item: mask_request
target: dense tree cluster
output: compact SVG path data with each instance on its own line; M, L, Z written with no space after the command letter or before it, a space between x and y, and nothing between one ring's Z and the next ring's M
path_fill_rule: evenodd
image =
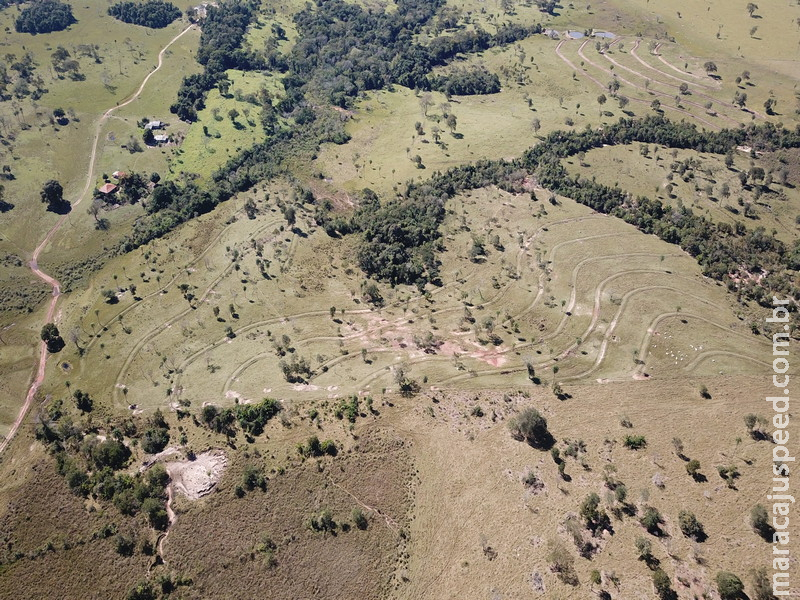
M309 6L294 17L300 38L286 61L290 76L284 80L288 97L299 97L295 90L324 99L335 105L346 107L361 91L385 88L393 83L424 90L436 89L461 95L499 92L499 82L496 77L481 69L460 70L449 75L435 77L430 75L432 67L444 64L459 53L476 52L515 41L541 31L541 26L508 25L500 27L494 36L481 29L458 32L452 36L441 36L426 46L415 42L413 38L436 14L445 3L440 0L407 0L398 3L397 12L367 10L341 0L331 0L314 7Z
M223 78L226 70L234 68L246 70L265 66L257 55L243 47L243 41L248 27L255 16L258 3L253 0L230 0L217 6L208 6L206 19L204 21L197 57L198 62L205 67L203 72L185 77L179 90L177 100L169 109L183 120L194 122L197 118L197 111L204 107L205 94Z
M116 427L106 439L84 431L66 414L56 408L62 404L58 402L36 426L35 435L55 457L57 469L73 492L80 496L113 503L119 511L126 515L145 514L151 526L157 529L165 529L168 523L165 505L165 488L170 479L162 464L157 464L144 473L136 472L131 474L121 470L128 466L131 456L126 437L135 439L138 435L135 424L128 420Z
M289 73L283 78L285 94L277 108L286 115L306 105L311 97L342 107L348 107L360 92L384 88L394 83L424 90L436 89L454 95L494 93L499 90L499 78L483 69L460 69L445 75L431 76L432 67L444 64L459 53L476 52L515 41L541 31L541 26L504 25L493 36L481 29L439 38L426 47L413 39L444 4L443 0L407 0L397 3L397 11L366 9L343 0L331 0L309 4L294 17L299 38L288 56L281 55L276 47L268 47L261 53L242 46L246 29L256 13L252 5L244 0L224 2L210 11L203 27L198 61L205 66L205 71L185 78L177 101L171 108L181 119L193 121L202 107L205 94L219 82L227 68L247 69L266 68Z
M160 0L148 0L142 4L128 1L116 3L109 7L108 14L126 23L153 28L164 28L181 16L181 10L171 3Z
M485 67L474 66L469 68L454 68L444 75L432 76L429 80L429 85L432 90L439 91L449 97L455 95L478 95L499 93L501 87L499 77L494 73L489 72Z
M744 143L760 150L800 147L800 131L781 130L770 124L713 132L701 131L687 123L674 123L662 117L653 116L640 120L623 120L600 131L555 132L525 154L519 163L527 170L534 172L541 185L559 194L569 197L598 211L614 215L636 226L645 233L652 233L666 241L680 246L698 260L706 275L726 283L729 289L760 303L769 303L772 294L788 295L800 300L800 292L794 272L800 265L800 243L789 247L760 228L750 230L740 225L735 229L723 224L717 224L685 207L676 208L645 197L634 197L617 187L605 186L579 176L570 176L559 160L603 145L626 144L636 142L658 144L674 148L687 148L702 152L725 154Z
M276 106L264 101L271 138L237 155L215 174L213 184L203 191L192 184L181 187L171 183L157 189L148 205L148 216L140 220L121 248L126 251L165 233L181 222L209 210L232 195L283 171L285 158L302 153L312 157L323 141L346 142L342 124L310 99L345 107L362 91L400 84L422 90L439 89L449 95L498 92L499 78L482 68L453 68L445 74L431 75L432 68L463 52L471 52L514 41L541 30L541 26L503 25L493 37L480 29L437 38L426 47L415 42L414 37L442 9L443 1L402 0L395 11L367 10L343 0L318 1L294 15L299 38L288 57L267 59L241 47L244 32L255 11L250 3L236 0L224 3L209 13L198 58L207 69L186 79L172 111L189 120L202 105L204 92L224 79L224 69L273 63L288 71L283 79L286 93ZM436 253L441 247L439 226L444 216L444 201L462 191L494 184L507 191L522 192L522 178L533 173L542 186L604 213L609 213L681 247L698 259L707 275L722 281L748 299L765 302L773 292L800 297L793 272L800 267L800 242L789 247L763 230L714 223L684 207L676 208L645 197L634 197L617 187L605 186L579 176L569 176L561 160L603 145L645 143L726 155L745 142L757 150L800 147L800 134L767 124L717 132L700 131L692 124L671 122L659 115L639 120L624 120L600 130L555 132L515 161L483 161L437 173L423 184L408 184L402 196L382 204L372 192L364 191L361 207L348 216L332 215L324 204L317 207L317 221L330 235L362 234L358 260L366 274L393 283L424 285L439 280ZM278 128L276 111L295 118L292 130ZM543 10L551 9L547 2L538 3Z
M73 15L71 5L54 0L36 0L23 9L15 23L16 32L36 34L64 30L72 24L77 22Z
M431 65L443 65L459 54L474 53L483 51L493 47L509 44L525 38L533 34L541 33L543 29L541 25L525 26L517 24L507 24L499 27L493 36L480 27L473 30L461 30L451 35L436 37L425 46Z

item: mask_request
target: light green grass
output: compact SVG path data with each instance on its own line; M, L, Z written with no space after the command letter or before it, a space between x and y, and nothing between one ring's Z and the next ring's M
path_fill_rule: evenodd
M217 89L211 90L208 94L205 108L199 112L197 122L190 127L185 139L172 162L170 168L172 174L177 175L181 173L196 173L204 177L208 177L231 158L265 138L259 119L260 108L235 98L238 92L245 94L255 93L263 86L272 92L276 91L279 79L275 77L232 70L228 74L231 84L228 97L223 97ZM235 122L229 117L228 112L235 109L240 113Z
M769 232L775 230L778 237L789 244L798 234L795 220L800 211L800 196L790 176L788 182L791 187L781 186L776 181L769 186L769 192L763 193L759 199L755 198L754 189L743 189L737 174L741 171L748 172L752 163L768 171L770 167L763 158L754 160L747 153L737 152L733 169L727 169L721 156L681 150L674 151L651 145L648 157L642 156L640 144L596 149L586 154L582 168L577 158L566 161L568 170L576 174L589 168L598 181L610 185L618 185L633 194L657 198L666 204L687 206L717 222L735 223L740 222L748 228L763 227ZM700 161L699 167L689 170L693 177L687 181L675 171L670 181L671 164L689 159ZM738 202L739 198L752 207L752 217L744 217L744 209ZM725 198L721 192L723 184L728 184L729 197ZM672 197L668 197L666 187L669 183L673 186ZM711 185L712 195L708 196L706 187ZM726 206L735 209L736 213L729 211Z

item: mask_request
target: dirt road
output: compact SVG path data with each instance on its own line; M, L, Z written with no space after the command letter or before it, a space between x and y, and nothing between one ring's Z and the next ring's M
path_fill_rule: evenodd
M110 118L113 112L135 101L139 97L150 78L162 67L164 55L167 49L181 37L195 26L190 25L169 41L159 53L157 67L148 73L135 93L123 102L107 110L101 117L96 124L87 176L84 188L72 207L78 206L92 188L99 141L103 124ZM45 323L53 322L58 299L61 294L60 283L54 278L42 271L38 266L38 258L43 250L61 228L70 214L64 214L49 231L33 252L29 265L33 273L52 287L52 296L47 313ZM28 391L25 402L5 439L0 442L0 454L4 451L17 432L23 421L44 378L47 359L47 351L45 343L41 341L40 346L39 360L36 375Z

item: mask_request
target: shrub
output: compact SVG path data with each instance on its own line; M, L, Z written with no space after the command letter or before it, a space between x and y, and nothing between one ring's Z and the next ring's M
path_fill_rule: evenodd
M353 508L351 515L354 523L358 529L362 530L366 530L368 526L368 519L360 508L356 507L357 508Z
M258 404L238 404L234 410L242 430L254 436L260 435L263 431L264 425L282 410L282 406L279 401L271 398L266 398ZM204 408L204 421L205 419L205 409L211 405ZM212 420L215 415L212 415Z
M116 552L123 556L132 556L135 546L135 540L119 533L115 538L114 543Z
M137 584L127 595L126 600L156 600L158 596L149 582L145 581Z
M638 450L646 447L647 443L645 437L640 435L626 435L623 440L623 445L627 448L634 450Z
M699 477L700 462L696 459L691 459L686 465L686 470L689 475L696 479Z
M775 531L770 522L767 511L763 505L757 504L752 508L750 516L750 522L752 529L768 542L772 542L774 531Z
M578 585L578 579L574 569L574 559L562 542L555 540L548 544L549 550L547 556L551 571L555 572L560 580L571 585Z
M657 536L661 534L660 526L663 522L663 519L658 510L653 507L647 507L645 510L643 515L640 520L641 525L651 534Z
M257 488L266 491L266 479L260 469L253 465L248 465L244 468L242 483L243 487L248 491L252 491Z
M671 578L660 568L656 568L652 574L652 579L655 590L659 598L664 599L674 597L674 592L671 586Z
M705 534L703 526L692 512L685 510L681 510L678 515L679 525L682 532L685 536L696 540L697 541L703 541L705 538Z
M518 415L510 420L509 427L513 436L516 439L523 440L534 447L546 449L552 447L555 440L548 430L546 419L534 408L527 408Z
M776 597L773 593L773 589L772 582L768 575L765 567L759 567L759 568L751 570L750 574L752 579L753 584L754 600L776 600Z
M721 571L716 575L715 580L720 596L722 600L736 600L742 597L744 587L742 582L739 577L734 574L729 572Z
M735 478L736 480L740 475L738 469L734 466L718 466L717 469L720 477L726 481L729 487L734 487Z

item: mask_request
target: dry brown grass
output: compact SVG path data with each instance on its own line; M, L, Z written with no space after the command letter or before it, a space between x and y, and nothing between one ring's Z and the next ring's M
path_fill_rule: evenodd
M0 598L58 598L71 599L88 598L97 599L122 598L138 579L143 578L153 558L137 552L131 557L124 557L115 552L113 536L104 539L94 537L105 525L115 524L122 533L144 536L149 535L138 520L123 516L111 506L98 511L70 492L63 478L56 472L53 458L45 454L39 444L33 444L29 455L15 464L7 460L0 467L4 484L3 496L9 500L0 510L0 530L2 534L2 547L0 551Z
M351 451L334 458L312 459L290 465L284 474L271 474L266 492L252 491L239 500L233 493L245 464L274 465L274 461L237 454L217 492L193 505L185 501L177 506L178 520L163 547L169 568L193 576L194 584L187 593L188 598L248 598L264 594L271 598L375 598L383 596L388 585L401 542L400 529L404 527L407 508L407 478L411 462L406 445L392 432L372 431L361 437ZM311 531L306 525L310 517L319 515L324 508L330 510L338 526L334 534ZM275 543L275 566L269 567L265 555L256 550L266 535ZM351 516L352 510L358 507L369 517L367 530L355 528Z

